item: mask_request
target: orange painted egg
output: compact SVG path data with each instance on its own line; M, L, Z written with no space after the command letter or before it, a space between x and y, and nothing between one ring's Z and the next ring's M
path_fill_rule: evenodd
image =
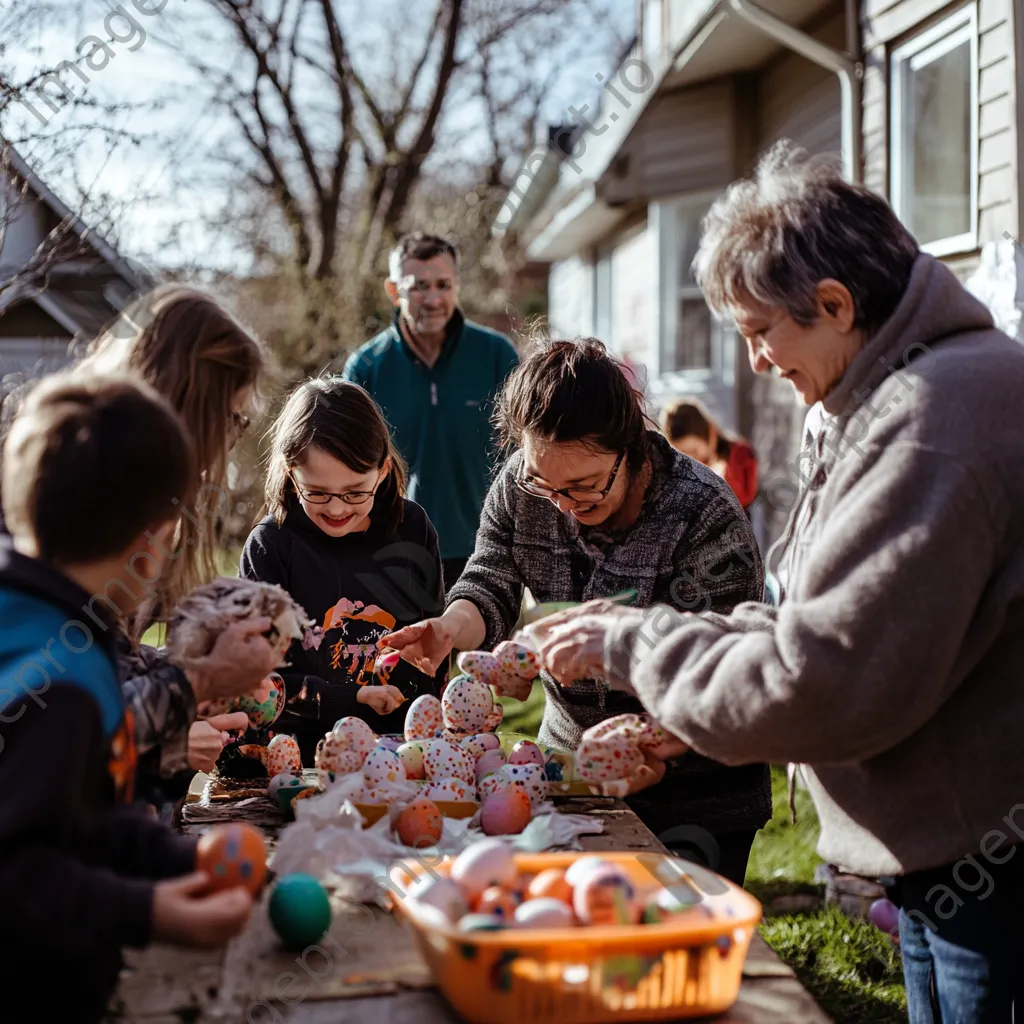
M573 889L566 880L564 872L556 868L550 868L541 872L533 878L529 884L527 892L530 899L548 898L557 899L571 906L573 901Z
M265 879L267 850L263 834L251 825L237 823L215 827L201 837L197 846L197 868L207 874L211 881L210 891L218 891L243 886L254 895L258 894Z
M399 839L404 845L416 848L435 845L440 840L443 829L443 818L437 806L430 799L420 797L409 804L399 815L396 824L396 829Z

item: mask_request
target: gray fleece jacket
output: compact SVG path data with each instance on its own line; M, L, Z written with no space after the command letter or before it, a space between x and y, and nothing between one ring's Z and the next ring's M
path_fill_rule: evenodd
M607 668L612 678L629 682L649 712L696 750L727 765L758 761L802 763L821 821L820 856L864 875L895 875L942 865L1024 839L1024 434L1024 349L996 330L988 313L937 260L921 254L900 305L827 396L813 457L801 463L806 486L786 527L782 565L787 586L780 608L745 602L728 615L686 615L666 608L639 613L607 640Z

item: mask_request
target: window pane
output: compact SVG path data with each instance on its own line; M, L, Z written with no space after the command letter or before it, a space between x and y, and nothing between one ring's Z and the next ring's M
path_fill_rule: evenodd
M711 334L713 327L712 315L704 299L699 296L693 297L680 297L675 349L670 362L674 370L706 369L711 367Z
M970 99L971 54L970 41L966 40L937 58L916 68L907 66L905 159L908 165L905 180L904 208L908 225L921 244L968 233L971 229L971 120Z

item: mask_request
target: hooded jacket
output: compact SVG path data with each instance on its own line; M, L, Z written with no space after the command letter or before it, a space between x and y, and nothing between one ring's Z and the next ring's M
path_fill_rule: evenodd
M821 821L819 855L849 871L881 877L941 866L978 851L1000 851L1024 838L1024 686L1024 443L1018 422L1024 390L1024 349L995 329L989 313L942 264L924 253L917 258L907 290L893 315L866 344L825 399L813 449L801 454L798 470L803 486L781 542L784 592L780 608L745 602L728 615L680 615L664 608L634 619L607 639L606 660L611 676L629 681L647 709L695 750L728 764L762 761L802 763Z

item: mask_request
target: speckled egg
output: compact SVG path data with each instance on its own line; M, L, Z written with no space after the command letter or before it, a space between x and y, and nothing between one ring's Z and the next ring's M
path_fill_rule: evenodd
M484 891L493 888L511 888L518 878L514 854L510 845L499 839L485 839L474 843L459 853L452 864L450 877L461 885L471 903L479 898Z
M613 865L592 870L574 889L573 908L580 921L590 926L638 924L643 910L634 886L626 873Z
M418 902L434 907L442 912L451 922L455 922L468 913L469 908L462 888L449 878L426 875L415 882L409 891L409 897Z
M497 773L499 777L524 788L530 799L532 808L536 810L547 798L548 784L545 773L544 766L536 763L524 764L510 764L503 765Z
M410 705L406 715L404 734L406 741L432 738L438 730L443 728L443 722L441 702L436 696L429 694L423 694L415 699Z
M431 782L425 789L423 795L432 800L437 801L466 802L475 799L475 794L463 780L449 777L441 778Z
M508 758L508 763L513 765L522 764L537 764L543 766L545 762L545 757L540 747L535 743L529 740L521 740L513 746Z
M504 766L506 762L504 754L500 749L494 750L493 749L485 752L477 759L474 767L475 775L479 779L493 772L497 772Z
M246 713L253 728L260 729L269 727L278 719L284 708L286 699L285 685L280 675L273 673L264 680L257 694L242 696L229 703L228 711L241 711Z
M272 777L286 771L301 771L302 767L301 755L299 745L293 737L285 735L276 735L267 746L267 757L266 764L268 775Z
M405 768L407 780L420 780L426 777L424 761L425 750L423 741L409 741L399 746L397 753Z
M532 813L529 796L521 786L509 785L503 789L488 796L483 803L481 811L481 827L485 834L492 835L518 834L528 825L532 817Z
M380 736L375 744L377 748L385 748L396 753L402 744L402 740L393 736Z
M467 737L461 741L460 746L472 759L479 759L485 752L493 750L501 751L501 743L497 736L492 733L479 733Z
M442 699L443 722L446 727L455 730L474 733L492 731L484 727L494 708L494 700L490 687L476 679L462 675L451 680L445 689Z
M576 923L572 907L560 900L549 898L537 898L525 901L516 908L514 915L515 926L519 928L561 928L574 927Z
M495 702L490 713L487 716L482 727L484 732L496 732L503 720L504 708L502 704Z
M347 747L361 752L366 756L375 747L378 739L377 735L365 721L354 716L348 716L336 721L331 731L334 736L340 740L347 741Z
M404 808L398 817L395 826L399 839L404 845L416 848L435 845L440 841L443 830L443 816L433 801L421 795Z
M424 766L427 779L434 780L451 777L456 777L467 783L475 783L476 776L473 765L466 753L446 739L442 738L433 740L427 745L424 757Z
M478 782L477 787L481 802L493 794L501 791L510 785L509 780L495 772L482 777Z
M360 771L367 755L364 751L350 749L348 738L338 738L332 733L328 733L324 738L320 740L316 749L314 760L315 767L323 771L332 772L340 775Z
M405 768L402 760L395 752L383 747L376 747L369 755L363 765L363 774L367 782L377 785L388 783L394 783L405 782L407 778Z

